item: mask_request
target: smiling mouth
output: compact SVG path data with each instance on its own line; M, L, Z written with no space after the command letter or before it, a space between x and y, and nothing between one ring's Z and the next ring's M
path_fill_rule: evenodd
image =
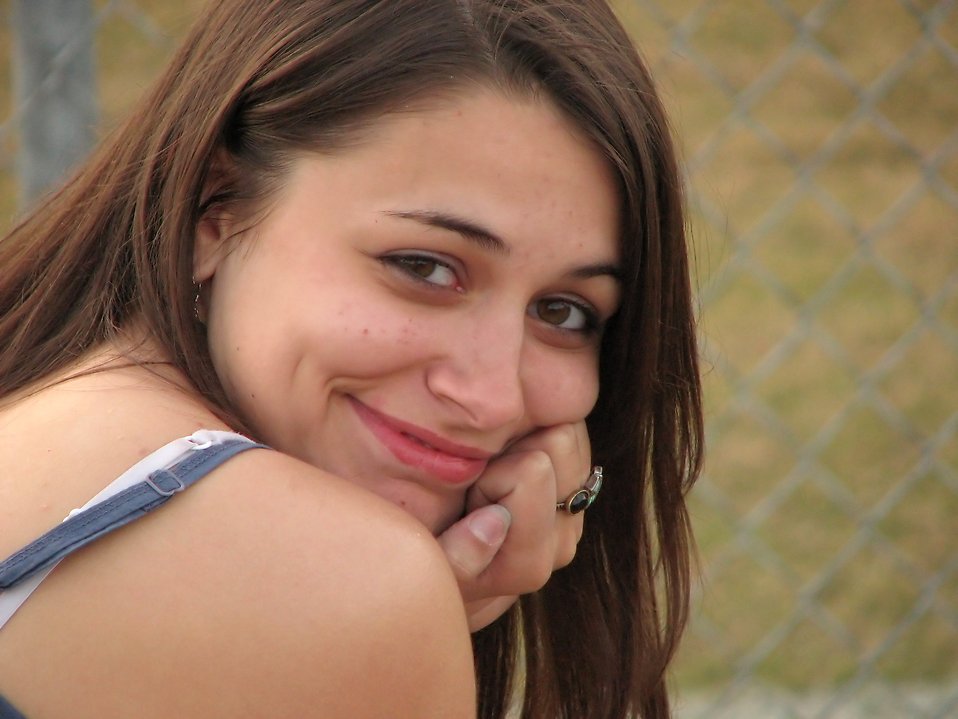
M405 432L401 432L399 433L410 440L418 443L425 447L438 452L441 450L415 436Z
M492 454L481 450L456 444L433 435L429 430L413 427L407 423L372 409L354 397L349 396L350 403L359 418L369 431L392 456L404 465L422 471L445 484L458 485L475 481L484 470Z

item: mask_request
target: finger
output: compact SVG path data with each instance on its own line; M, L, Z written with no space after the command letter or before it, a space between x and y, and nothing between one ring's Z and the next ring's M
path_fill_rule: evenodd
M566 501L583 487L591 470L591 447L585 422L581 421L548 428L523 439L517 446L518 450L529 452L534 451L544 452L549 458L554 469L555 499L551 506L555 508L556 503ZM555 554L554 569L566 566L573 558L584 529L584 517L581 513L574 515L559 510L556 515L553 539Z
M490 504L472 512L442 533L437 540L444 551L465 599L469 600L475 596L472 588L477 578L490 566L508 534L512 518L507 508L497 504Z
M538 450L548 454L555 468L557 492L557 501L561 501L569 494L582 486L591 471L591 446L585 422L580 421L550 427L530 435L517 443L516 449L522 451Z
M551 459L544 451L530 450L504 457L475 484L476 496L468 498L467 506L482 501L494 501L508 509L513 519L508 535L494 561L477 581L477 590L485 596L495 596L521 594L537 590L547 581L555 567L556 549L555 474ZM558 533L575 537L567 526L563 526Z
M556 503L583 485L587 478L590 459L588 434L583 422L542 429L519 441L493 463L467 493L467 511L495 502L507 508L514 519L507 538L491 563L470 588L473 597L489 597L529 593L542 587L555 569L566 565L573 559L583 528L583 516L556 511Z
M555 481L552 460L546 452L536 449L514 451L497 459L468 491L466 498L466 512L493 503L505 503L517 492L527 495L541 492L545 496L550 491L554 493Z
M466 608L470 632L475 632L489 625L507 611L515 602L519 598L516 596L499 596L476 601L466 604Z

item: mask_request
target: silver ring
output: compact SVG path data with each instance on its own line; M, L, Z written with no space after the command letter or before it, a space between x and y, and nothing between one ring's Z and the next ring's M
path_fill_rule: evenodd
M603 477L603 467L595 465L584 485L570 493L563 501L556 503L556 511L562 511L574 515L582 512L591 505L602 487Z

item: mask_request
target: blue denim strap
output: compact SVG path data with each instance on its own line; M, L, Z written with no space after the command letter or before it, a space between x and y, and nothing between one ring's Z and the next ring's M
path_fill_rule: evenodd
M168 501L172 496L188 487L234 455L249 449L266 447L251 441L236 439L189 451L186 457L167 469L158 470L150 474L147 479L124 490L104 501L71 517L0 563L0 589L7 589L37 572L54 564L64 557L104 535L137 519Z
M27 718L0 695L0 719L25 719Z

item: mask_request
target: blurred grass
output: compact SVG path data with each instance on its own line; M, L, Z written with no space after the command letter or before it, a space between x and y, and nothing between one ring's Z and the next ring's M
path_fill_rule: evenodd
M705 579L675 677L680 687L723 687L756 680L798 690L840 684L853 678L900 682L958 682L958 463L958 323L958 13L953 2L921 2L925 23L897 0L825 4L813 1L780 3L792 18L763 0L728 3L657 3L620 0L621 13L651 61L673 112L689 170L702 313L709 448L705 475L691 501ZM807 22L805 39L796 34L800 18Z
M201 0L136 0L118 4L122 11L105 12L97 33L97 59L100 82L100 100L106 128L122 118L149 86L205 2ZM102 12L109 9L110 0L95 0L94 6Z
M681 687L725 686L739 680L758 680L794 689L837 685L858 676L897 682L958 681L958 444L958 16L953 0L911 2L927 14L920 19L898 0L827 3L805 0L727 2L618 0L617 7L655 70L674 119L689 170L697 284L700 288L709 448L705 475L691 501L705 576L675 677ZM97 1L103 15L96 41L104 129L114 124L149 85L201 0ZM13 164L15 132L0 133L0 228L9 224L16 203ZM0 30L0 119L11 116L7 23ZM804 17L807 35L799 39L795 25ZM0 0L0 17L7 17L9 0Z

